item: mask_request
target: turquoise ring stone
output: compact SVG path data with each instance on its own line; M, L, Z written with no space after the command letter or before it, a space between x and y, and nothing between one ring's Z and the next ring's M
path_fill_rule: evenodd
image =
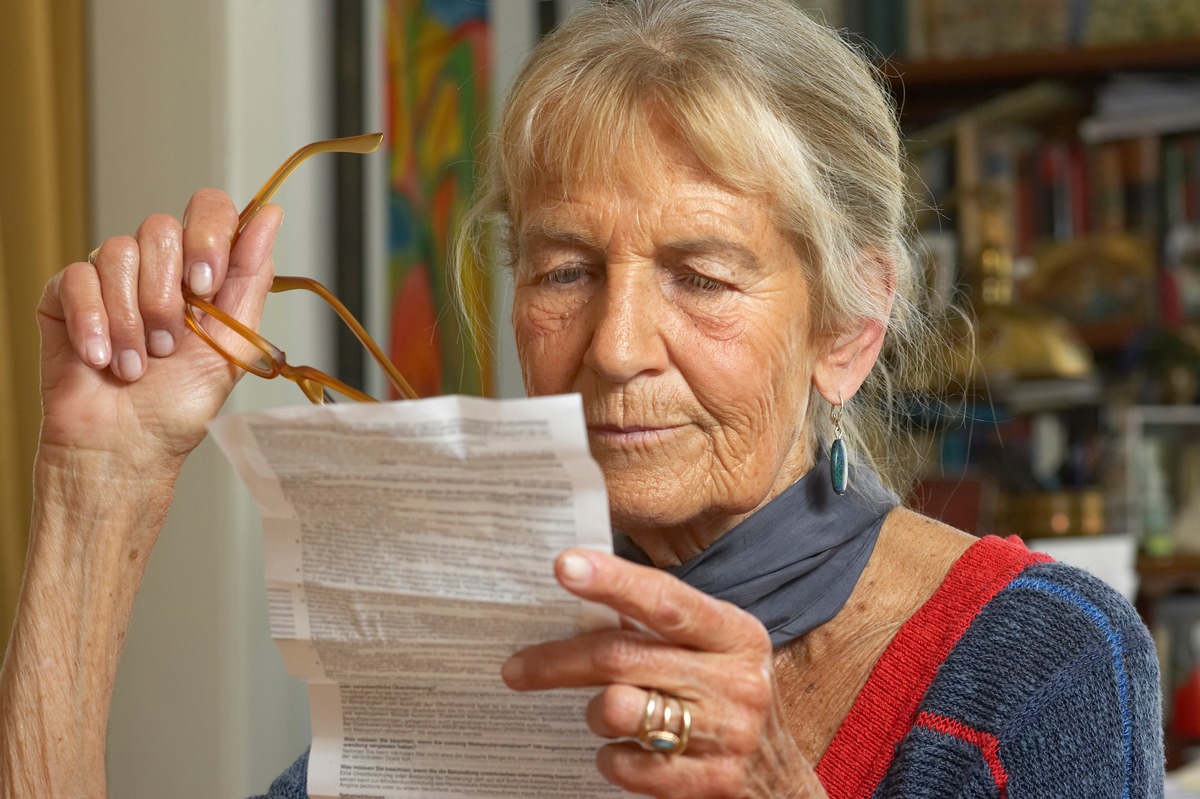
M682 748L682 742L680 737L668 731L662 730L648 732L646 738L651 748L657 751L668 754L674 753Z

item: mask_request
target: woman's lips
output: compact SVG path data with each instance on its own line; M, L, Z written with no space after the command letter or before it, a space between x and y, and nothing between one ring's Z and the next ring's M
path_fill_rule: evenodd
M682 428L685 425L621 425L593 424L588 426L589 434L606 443L615 444L642 444L651 442Z

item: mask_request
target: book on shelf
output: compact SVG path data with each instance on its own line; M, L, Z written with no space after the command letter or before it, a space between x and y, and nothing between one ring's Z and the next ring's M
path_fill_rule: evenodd
M1101 116L1128 116L1172 110L1182 106L1193 106L1200 102L1200 78L1192 74L1158 73L1117 73L1106 80L1097 93L1095 99L1095 112Z
M1154 2L1131 2L1127 0L1086 0L1077 3L1081 8L1079 43L1084 46L1097 47L1124 45L1148 41L1200 37L1200 4L1190 0L1158 0Z
M1162 162L1164 178L1162 182L1164 225L1163 277L1161 289L1163 301L1164 323L1175 327L1200 319L1200 132L1184 136L1170 137L1164 141Z
M1078 4L1065 0L1015 0L999 4L991 0L907 0L921 9L916 16L924 28L928 58L943 60L983 57L1006 53L1058 50L1069 44L1073 25L1072 12Z

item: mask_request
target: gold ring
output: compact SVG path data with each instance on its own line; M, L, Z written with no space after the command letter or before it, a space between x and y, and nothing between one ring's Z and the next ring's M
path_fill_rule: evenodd
M676 697L665 697L657 690L650 689L638 737L648 750L664 754L683 754L687 747L690 738L691 718L689 707L685 701ZM673 720L676 714L672 707L673 703L678 706L680 725L678 732L673 729ZM659 716L659 707L661 703L661 727L656 727L655 723Z

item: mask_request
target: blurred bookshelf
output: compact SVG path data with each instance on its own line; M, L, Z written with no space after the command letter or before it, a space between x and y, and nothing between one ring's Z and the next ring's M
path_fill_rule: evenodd
M1029 54L1050 57L1057 53L1077 52L1079 56L1066 55L1068 64L1084 63L1104 52L1134 51L1147 44L1158 46L1200 39L1200 7L1192 0L795 0L797 4L832 26L869 43L869 47L885 59L911 62L948 63L994 60L997 66L984 68L997 73L1006 56L1020 57ZM1156 67L1136 55L1133 62L1124 62L1118 54L1111 60L1101 56L1102 63L1088 69L1099 70ZM1008 73L1019 73L1023 67L1009 63ZM942 83L930 66L930 80Z
M934 300L945 304L948 353L943 372L913 391L911 425L926 454L924 474L910 499L918 509L975 533L1015 534L1054 552L1080 552L1086 568L1124 570L1101 575L1131 595L1159 643L1171 766L1179 766L1200 750L1200 0L828 0L802 3L877 57L882 77L897 99L910 162L917 232L912 247L923 260ZM957 321L965 307L974 331Z
M1059 81L1087 101L1115 74L1186 74L1200 72L1200 33L1196 37L1091 48L1073 46L1066 49L1046 51L1011 52L979 57L959 57L943 60L910 60L896 56L879 60L880 70L910 126L944 117L948 110L968 108L986 98L999 95L1033 81Z
M1023 81L1058 77L1076 79L1100 78L1115 71L1139 71L1200 69L1200 33L1194 38L1090 48L1074 47L1060 50L1008 53L983 57L961 57L939 61L890 59L883 66L884 73L891 82L917 91L925 88L942 89L959 84L979 84L1010 85Z

